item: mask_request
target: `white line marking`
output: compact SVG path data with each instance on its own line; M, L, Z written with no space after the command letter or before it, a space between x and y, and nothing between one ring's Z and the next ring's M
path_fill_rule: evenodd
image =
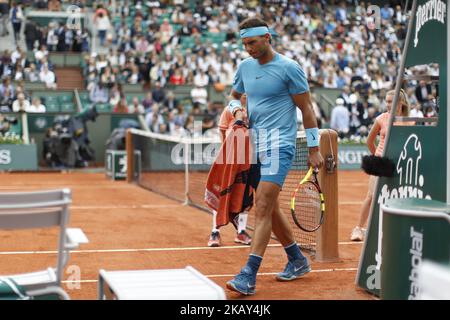
M338 181L338 185L344 187L349 188L347 187L356 186L366 186L367 188L368 182L367 183L361 182L341 182L339 183Z
M61 184L57 184L53 185L46 184L45 186L41 184L37 184L33 185L34 184L22 185L13 185L9 184L8 186L0 186L1 191L2 190L9 190L9 189L13 191L25 189L33 189L42 190L43 188L48 189L52 189L52 188L56 189L61 187ZM107 189L118 189L116 188L129 189L133 187L129 185L120 185L116 186L116 185L112 186L108 184L98 184L98 182L95 182L95 184L84 184L70 185L67 187L72 188L93 188L100 189L98 188ZM66 182L65 185L67 185Z
M130 249L109 249L87 250L75 250L69 252L71 253L116 253L139 252L153 252L176 251L183 251L206 250L217 250L240 249L249 249L250 247L246 245L237 245L235 246L224 246L213 248L204 246L200 247L190 247L168 248L152 248ZM0 252L0 255L17 255L40 254L57 254L57 251L6 251L4 252ZM361 244L364 242L339 242L339 245L354 245ZM269 244L268 247L281 247L281 244Z
M97 209L101 210L106 209L104 210L117 209L141 209L162 208L166 208L183 207L183 205L181 204L171 204L151 205L147 205L143 204L145 205L117 205L95 206L70 206L70 209L79 210L84 210Z
M313 273L327 272L344 271L355 271L358 269L356 268L331 268L329 269L320 269L314 270L314 269L309 272ZM207 275L207 277L212 278L229 277L233 277L237 275L235 274L219 274L215 275ZM258 273L257 276L269 276L276 275L279 273L277 272L267 272L265 273Z
M332 268L328 269L323 269L311 270L311 273L335 272L356 271L357 271L357 268ZM62 283L68 283L72 284L81 283L96 283L99 281L97 280L80 280L76 281L68 280L64 280L66 281L62 281ZM205 275L206 277L211 278L232 277L236 276L236 274L216 274L214 275ZM263 273L258 273L257 276L272 276L278 274L278 272L267 272ZM154 269L157 270L159 269Z
M338 202L338 205L362 205L363 201L363 200L359 201L342 201Z
M90 250L75 250L69 252L71 253L113 253L136 252L150 252L173 251L180 251L203 250L217 250L232 249L251 248L246 245L237 245L235 246L225 246L213 248L209 247L191 247L169 248L153 248L131 249L112 249ZM0 255L29 254L57 254L57 251L19 251L15 252L0 252ZM268 247L280 247L280 244L269 244Z
M339 245L358 245L358 244L360 245L364 243L365 242L360 241L356 242L358 241L348 241L346 242L338 242Z

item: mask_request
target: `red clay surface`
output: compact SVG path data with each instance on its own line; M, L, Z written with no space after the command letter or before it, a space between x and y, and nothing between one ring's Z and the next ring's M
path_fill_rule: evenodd
M111 181L102 174L77 173L0 173L0 192L50 189L67 187L72 190L73 198L70 227L81 227L91 242L80 247L80 252L72 252L65 275L65 279L72 279L74 266L79 267L81 279L78 288L66 288L72 299L97 299L97 283L99 270L126 270L180 268L190 265L224 288L226 282L237 273L246 261L249 251L248 246L241 246L234 243L234 227L228 226L222 229L223 245L231 247L209 248L206 245L211 227L211 216L203 211L190 207L122 181ZM376 299L354 284L362 244L349 242L349 235L358 218L359 209L367 189L368 176L361 172L341 171L339 175L339 261L330 263L312 261L312 272L297 281L285 283L276 282L273 274L283 270L286 260L284 250L273 240L265 255L257 281L257 294L252 297L241 297L225 288L227 299ZM55 264L55 254L47 251L55 251L57 230L43 229L35 231L0 231L0 274L4 275L39 270Z

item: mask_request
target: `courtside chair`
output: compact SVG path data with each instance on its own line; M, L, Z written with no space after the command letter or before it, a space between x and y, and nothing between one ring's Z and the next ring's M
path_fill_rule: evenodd
M70 215L69 206L72 201L71 189L65 188L63 189L33 192L0 193L0 229L5 230L31 229L36 228L55 227L59 226L59 232L57 262L56 268L50 267L46 270L14 275L0 276L0 280L4 283L15 284L18 286L12 288L14 292L20 289L24 292L18 294L19 298L26 299L43 298L56 295L61 299L70 299L68 294L62 289L61 284L64 269L69 259L69 251L78 248L79 244L89 242L81 229L73 228L67 228Z

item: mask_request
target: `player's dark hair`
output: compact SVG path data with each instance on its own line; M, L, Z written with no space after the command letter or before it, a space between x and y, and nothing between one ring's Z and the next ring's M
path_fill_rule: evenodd
M260 18L255 17L253 18L248 18L241 22L239 26L239 28L240 30L249 28L265 26L266 27L268 27L268 25L265 21Z

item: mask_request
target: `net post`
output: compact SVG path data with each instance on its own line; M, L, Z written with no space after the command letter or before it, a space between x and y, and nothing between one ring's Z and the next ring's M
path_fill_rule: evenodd
M328 172L326 165L319 171L319 183L325 198L325 213L324 222L317 232L316 243L316 252L315 261L336 261L339 259L338 242L338 171L336 166L332 172ZM335 163L337 164L338 147L337 140L337 134L334 130L326 129L322 129L320 132L320 151L325 161L329 155L333 156Z
M133 138L132 134L131 129L128 129L126 135L126 144L127 164L127 183L132 183L134 179L134 153Z
M185 172L185 200L183 204L184 205L188 205L190 204L189 191L189 162L191 153L190 146L190 145L187 141L185 144L184 152Z

